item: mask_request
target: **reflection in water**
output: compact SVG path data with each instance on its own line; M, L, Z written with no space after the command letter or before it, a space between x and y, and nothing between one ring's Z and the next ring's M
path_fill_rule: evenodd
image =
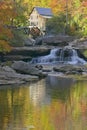
M32 130L30 129L39 130L87 130L87 82L83 81L75 82L71 79L62 78L58 78L53 76L50 76L45 79L41 80L36 83L31 83L27 85L17 87L13 86L5 87L2 86L0 90L0 130Z
M40 81L34 84L31 84L30 89L29 87L30 98L33 104L35 105L39 105L43 104L47 102L47 98L45 98L46 96L46 88L44 80L43 80L41 81ZM43 85L42 86L42 84L43 84Z
M65 100L65 102L68 98L69 100L70 92L71 88L74 83L74 80L70 78L68 78L70 79L66 78L58 77L60 78L53 76L49 75L51 76L47 77L46 84L47 82L47 88L46 86L48 93L50 92L51 97L54 99L59 99L63 101Z

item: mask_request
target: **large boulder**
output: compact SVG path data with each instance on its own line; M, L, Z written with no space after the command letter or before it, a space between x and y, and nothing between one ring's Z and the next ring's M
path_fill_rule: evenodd
M36 43L34 44L39 45L44 45L42 44L53 46L67 46L70 41L73 41L74 38L70 36L58 35L49 35L51 36L46 36L40 37L36 39Z
M10 51L12 52L6 53L5 57L4 55L5 60L15 61L14 60L16 61L19 60L27 61L30 61L32 58L33 57L41 56L46 55L50 53L51 48L46 46L35 46L31 47L26 46L22 47L15 47Z
M33 65L32 64L21 61L16 61L12 64L12 68L18 72L23 74L27 74L34 75L41 77L45 75L42 74L42 71L37 68Z
M70 42L69 43L70 46L81 49L85 50L86 49L87 51L87 38L79 38L81 39L76 39Z
M14 70L8 66L0 66L0 85L4 85L15 84L20 84L32 81L37 81L38 80L38 76L33 76L29 75L25 74L27 75L23 74L20 74L18 73Z
M53 70L57 72L61 72L65 74L83 74L84 72L87 73L87 67L84 65L74 65L66 64L68 65L64 65L53 67Z

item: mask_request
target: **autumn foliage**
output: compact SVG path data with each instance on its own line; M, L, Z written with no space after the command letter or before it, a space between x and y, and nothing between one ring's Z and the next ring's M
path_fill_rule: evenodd
M12 30L7 27L10 25L11 25L12 20L16 15L16 13L14 9L14 3L9 0L7 1L0 1L0 52L5 52L10 51L11 47L9 43L9 41L12 37L13 36L11 31Z
M52 9L54 13L54 15L55 15L61 18L61 14L64 16L62 20L58 22L62 22L60 23L64 22L63 26L65 24L65 29L68 24L68 34L72 34L79 35L77 34L84 35L86 36L87 34L87 0L52 0L50 4L50 6ZM64 21L65 19L65 22Z
M54 17L53 21L49 22L52 24L49 27L53 29L53 28L57 30L57 34L59 30L61 32L63 32L66 28L68 24L68 34L71 35L71 34L78 35L78 34L85 35L86 37L87 33L87 0L0 0L0 52L5 52L10 51L11 47L9 43L10 43L10 38L11 40L13 36L12 33L11 28L7 28L10 26L28 26L29 24L29 20L28 22L29 17L29 13L30 13L33 7L37 6L44 7L48 7L52 8L53 13L55 17Z

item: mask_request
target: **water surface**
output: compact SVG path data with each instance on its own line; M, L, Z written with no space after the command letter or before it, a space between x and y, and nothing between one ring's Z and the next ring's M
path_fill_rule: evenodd
M60 78L50 76L46 78L48 79L43 79L39 81L34 83L30 83L26 85L16 86L11 86L5 87L7 86L0 86L0 130L87 130L87 82L85 81L80 81L76 82L72 79Z

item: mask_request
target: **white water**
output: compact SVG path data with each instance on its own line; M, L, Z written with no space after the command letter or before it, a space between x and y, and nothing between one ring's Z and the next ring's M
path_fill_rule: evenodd
M73 49L72 52L73 50L73 54L71 58L71 61L68 61L68 63L73 64L86 64L86 61L83 59L79 57L78 56L77 51Z
M30 62L32 63L47 64L64 63L67 64L85 64L86 62L86 61L78 56L77 51L73 49L69 49L65 48L64 49L56 48L54 49L52 49L49 55L39 57L35 58L32 58L34 59Z
M49 55L39 57L35 58L33 58L32 63L55 63L57 60L56 52L58 51L58 47L57 49L52 49Z

